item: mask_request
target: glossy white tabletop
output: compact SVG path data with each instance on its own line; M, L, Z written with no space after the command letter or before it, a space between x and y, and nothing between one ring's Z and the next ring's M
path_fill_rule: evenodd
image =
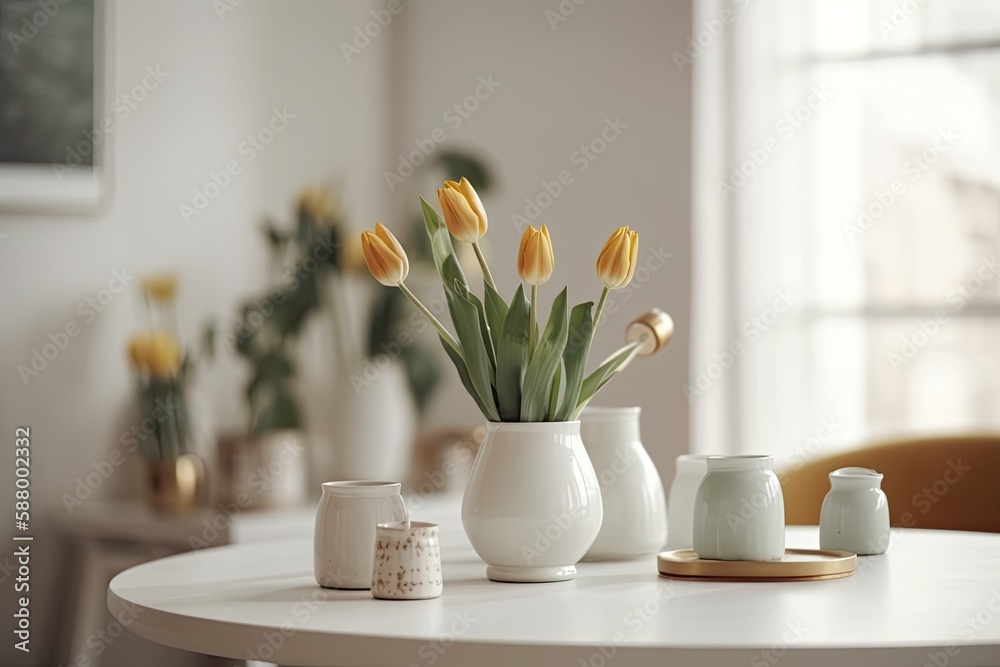
M295 665L440 665L589 665L593 667L643 665L874 665L1000 665L1000 535L895 529L887 555L860 558L857 572L849 578L815 582L777 583L717 583L672 581L658 576L654 557L620 563L582 563L576 581L546 584L503 584L486 581L485 567L468 544L453 506L413 514L415 519L441 521L445 584L443 598L425 601L380 601L365 591L322 590L313 581L311 536L222 547L172 557L131 568L114 578L109 587L108 604L114 614L124 613L131 630L152 641L201 653ZM789 527L787 547L817 547L817 528Z

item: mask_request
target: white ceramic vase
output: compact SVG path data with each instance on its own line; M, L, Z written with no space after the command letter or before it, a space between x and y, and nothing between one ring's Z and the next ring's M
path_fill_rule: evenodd
M890 535L890 523L887 497L880 487L883 475L866 468L848 467L839 469L829 474L831 489L826 496L822 505L820 523L820 548L825 549L845 550L861 555L872 555L884 553L887 549Z
M338 415L333 441L335 446L333 469L329 474L333 479L372 479L405 480L409 475L417 424L416 410L407 382L405 370L402 365L382 355L344 378L338 392L336 408Z
M580 421L568 422L491 422L474 463L463 501L462 518L465 531L476 552L487 564L487 575L491 580L507 582L548 582L569 580L576 576L576 563L583 558L600 531L603 513L599 483L580 436Z
M696 497L694 517L694 549L700 558L718 560L767 561L781 559L784 554L784 512L782 491L778 480L772 469L773 457L764 455L743 456L710 456L707 460L708 472L700 484Z
M658 553L663 547L667 534L667 516L666 501L662 482L656 468L640 440L640 407L616 408L587 407L581 415L581 437L597 476L600 485L603 509L603 520L601 530L585 556L585 560L605 561L630 559Z
M670 487L668 499L668 529L666 550L689 549L693 547L693 517L697 492L702 480L707 473L707 455L686 454L677 457L675 464L675 475Z
M314 576L319 585L328 588L355 589L369 589L372 583L375 548L376 527L379 523L404 522L408 520L407 512L401 496L399 483L372 481L340 481L324 483L315 521L314 542Z

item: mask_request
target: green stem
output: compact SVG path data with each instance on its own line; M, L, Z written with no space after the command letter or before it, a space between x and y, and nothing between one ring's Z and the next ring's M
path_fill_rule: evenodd
M604 287L603 291L596 308L593 323L594 330L596 330L608 296L610 291L609 287Z
M537 295L537 285L531 285L530 311L529 328L529 362L532 358L535 351L536 341Z
M465 359L464 354L461 347L451 334L405 285L401 282L398 286L407 297L429 320L435 327L445 342L457 353L460 358Z
M484 255L482 252L478 241L474 241L472 244L478 260L483 271L484 276L488 284L496 291L496 286L493 278L488 266Z

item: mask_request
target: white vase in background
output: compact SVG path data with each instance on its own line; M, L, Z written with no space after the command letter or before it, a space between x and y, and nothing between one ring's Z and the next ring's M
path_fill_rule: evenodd
M781 559L784 554L784 511L781 487L772 469L773 457L765 455L748 455L744 456L709 456L707 460L708 471L700 485L696 497L694 517L694 549L700 558L717 560L767 561Z
M640 438L640 407L617 408L587 407L581 415L581 436L600 484L603 509L603 520L600 532L585 556L585 560L624 560L654 554L662 550L667 536L667 516L665 495L661 479Z
M856 467L840 468L828 475L832 486L822 504L820 523L820 548L825 549L845 550L861 555L874 555L883 553L887 550L890 534L890 523L887 497L880 487L883 475L871 469Z
M585 554L600 531L603 513L599 483L580 436L580 421L567 422L492 422L487 424L486 435L475 460L463 500L462 513L463 526L474 549L487 564L487 575L491 580L507 582L541 582L564 581L575 577L577 563Z
M417 426L416 412L403 365L381 355L342 379L336 398L335 408L337 412L336 429L332 436L334 446L333 469L329 474L333 479L383 479L399 481L408 479Z
M238 437L220 437L219 448L220 465L223 471L223 497L225 502L234 503L243 508L253 507L258 509L299 506L306 501L308 490L308 456L306 438L302 431L291 429L266 431L249 439Z
M319 585L328 588L355 589L370 589L372 581L377 523L408 521L406 508L401 497L399 483L374 481L338 481L322 483L322 493L317 510L314 533L314 576Z
M668 529L666 550L688 549L693 547L693 519L696 495L700 484L707 472L707 455L686 454L677 457L675 464L675 475L670 487L668 501Z

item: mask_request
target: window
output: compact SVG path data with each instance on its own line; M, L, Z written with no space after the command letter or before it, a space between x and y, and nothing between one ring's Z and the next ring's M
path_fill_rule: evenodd
M695 196L695 348L689 386L696 449L705 452L773 452L777 468L891 435L1000 427L1000 152L1000 3L983 0L894 0L739 0L700 3L695 34L715 18L730 19L695 60L696 133Z

